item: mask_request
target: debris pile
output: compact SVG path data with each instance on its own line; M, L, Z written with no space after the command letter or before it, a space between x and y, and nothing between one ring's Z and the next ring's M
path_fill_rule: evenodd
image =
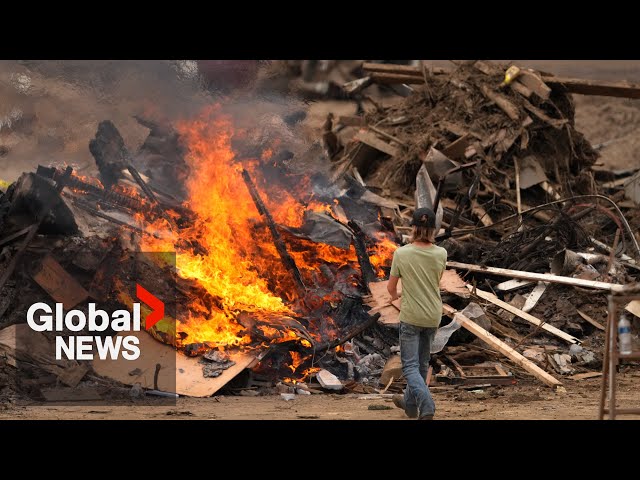
M637 281L640 250L635 233L640 223L635 194L638 174L625 178L593 169L598 154L575 128L571 93L632 95L636 90L628 86L596 84L485 62L459 62L450 70L392 64L365 64L349 70L367 75L341 86L327 82L337 97L368 101L374 108L351 117L329 115L316 145L298 159L287 147L290 130L275 139L263 132L235 132L221 116L170 127L138 117L151 133L137 153L130 152L113 122L101 122L89 148L96 161L97 176L78 176L70 166L51 164L23 174L0 198L0 334L16 339L10 328L24 326L25 310L44 295L68 308L82 308L88 299L105 309L131 308L138 278L166 304L165 317L139 337L141 348L154 354L138 363L95 361L46 370L48 380L37 383L18 378L11 388L26 392L24 385L50 386L74 371L73 385L89 381L133 386L137 391L210 397L221 388L239 394L278 393L285 398L319 392L396 393L403 389L397 333L401 303L389 301L385 283L394 249L408 240L412 209L425 206L435 209L439 226L438 243L449 251L449 268L442 277L443 322L435 338L427 381L436 389L451 390L510 384L533 377L551 387L561 386L563 375L584 378L600 368L607 306L605 294ZM375 84L395 86L393 93L407 98L385 108L365 92ZM301 172L311 156L331 169L328 175ZM322 74L308 63L294 66L307 84ZM154 356L176 355L176 372L160 368ZM0 344L8 359L20 357L9 341ZM12 365L0 363L0 376ZM175 252L173 263L163 252ZM141 259L139 251L155 254Z

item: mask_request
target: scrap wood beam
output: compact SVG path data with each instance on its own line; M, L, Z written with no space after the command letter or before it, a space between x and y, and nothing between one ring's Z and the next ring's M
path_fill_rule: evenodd
M624 82L610 82L551 76L542 76L543 81L553 89L564 88L568 92L578 94L587 95L606 96L640 99L640 84L635 84Z
M361 270L364 285L366 286L368 292L371 293L368 286L370 282L374 282L377 278L367 252L365 238L365 234L357 223L352 220L348 220L348 226L353 233L353 242Z
M285 266L291 273L301 296L305 296L306 290L301 274L297 267L296 263L287 250L285 243L277 229L276 224L268 209L262 200L257 189L250 176L247 170L243 168L242 175L245 182L256 207L260 215L264 216L278 252Z
M467 288L478 297L488 301L499 307L516 315L532 324L537 326L551 334L571 344L578 344L582 342L579 339L549 324L542 321L529 313L517 308L510 304L501 300L496 296L489 292L474 288L470 285L467 285Z
M563 384L554 377L542 369L522 355L507 344L499 339L470 319L447 304L443 304L443 313L455 320L464 328L492 347L496 349L516 364L520 366L547 385L553 388L559 387Z
M447 261L447 267L475 272L527 280L547 282L573 286L603 290L615 293L619 293L631 286L588 280L550 274L545 274L514 270L492 267L488 267L451 261Z

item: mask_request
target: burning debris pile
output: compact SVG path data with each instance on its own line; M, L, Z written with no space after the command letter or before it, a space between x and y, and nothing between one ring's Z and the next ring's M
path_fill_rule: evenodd
M69 308L85 309L87 299L105 309L132 308L138 283L164 303L164 317L140 335L141 344L160 355L177 350L176 371L158 373L158 362L125 365L94 360L88 377L162 390L162 375L174 375L174 386L164 388L185 395L210 396L226 384L229 391L258 387L285 395L330 390L391 393L403 390L397 335L399 304L389 302L385 286L393 251L408 238L410 213L419 206L429 206L437 212L440 245L448 249L450 263L441 283L445 318L434 343L429 382L452 389L472 385L508 385L532 375L549 386L561 385L558 375L590 374L600 366L606 299L592 292L637 281L639 252L635 231L640 218L629 189L611 173L592 170L598 154L574 127L571 94L581 84L530 71L515 71L516 80L505 80L506 67L480 61L461 63L450 71L390 64L365 64L360 70L369 75L344 85L344 98L367 98L364 89L373 84L392 85L407 98L392 107L377 107L359 116L328 118L321 138L325 159L314 146L307 155L315 165L330 164L330 173L312 173L300 159L287 153L286 132L279 138L234 128L233 121L220 106L205 110L200 117L168 125L137 118L151 132L139 151L130 153L115 124L103 121L89 145L99 174L83 177L64 164L43 165L23 175L0 196L0 328L24 323L28 305L47 297ZM84 375L73 374L66 384L78 384Z
M25 310L45 292L68 310L89 299L105 307L132 307L137 282L160 297L168 314L148 331L155 339L179 350L179 356L201 359L200 375L206 378L222 377L236 365L240 368L209 391L211 395L248 364L237 361L236 354L258 362L256 369L273 379L301 381L333 361L334 353L344 342L373 324L377 317L368 315L361 298L366 291L366 282L385 276L394 247L394 234L379 223L377 207L347 197L314 192L311 176L291 173L286 166L271 162L274 146L268 143L246 149L259 151L260 159L236 158L230 142L243 143L243 132L234 132L230 119L215 108L196 120L164 128L142 119L152 129L148 139L134 156L129 152L113 122L102 122L89 146L100 174L95 178L76 175L71 167L39 166L36 172L26 172L2 195L5 254L2 279L3 299L0 314L3 326L24 322ZM149 153L149 144L173 145L164 151ZM144 260L135 252L153 253ZM367 219L368 224L356 222L350 218ZM99 361L94 361L94 370L100 372Z

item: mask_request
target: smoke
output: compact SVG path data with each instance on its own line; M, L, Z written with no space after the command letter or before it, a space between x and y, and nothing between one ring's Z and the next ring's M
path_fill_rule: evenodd
M106 119L112 120L120 131L129 149L134 153L149 132L131 116L139 115L162 121L171 121L196 114L204 105L212 102L211 96L203 89L192 64L185 62L153 61L56 61L41 61L0 61L0 179L12 181L24 170L33 170L37 164L64 163L73 165L83 173L95 174L95 163L88 149L89 140L94 136L98 123Z
M289 97L282 91L259 91L250 87L227 90L222 94L213 93L205 88L194 61L132 60L31 60L27 61L0 61L0 180L13 181L24 171L33 171L38 164L69 164L82 174L95 175L97 171L94 160L89 151L88 144L95 134L99 122L108 119L114 123L122 135L129 150L134 153L144 141L149 131L134 119L134 114L160 122L172 122L198 116L207 105L222 103L225 111L233 117L234 126L240 129L263 130L265 135L279 137L296 154L303 152L309 142L299 140L289 127L282 123L282 117L304 107L302 103Z

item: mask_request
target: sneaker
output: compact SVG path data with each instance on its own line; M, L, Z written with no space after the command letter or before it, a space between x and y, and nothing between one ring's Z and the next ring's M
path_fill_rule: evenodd
M434 419L434 415L432 414L430 415L422 415L418 417L418 420L432 420Z
M406 415L411 418L417 418L418 416L417 412L413 413L414 412L409 412L407 411L404 399L404 395L400 394L394 394L392 398L392 400L395 406L404 410Z

